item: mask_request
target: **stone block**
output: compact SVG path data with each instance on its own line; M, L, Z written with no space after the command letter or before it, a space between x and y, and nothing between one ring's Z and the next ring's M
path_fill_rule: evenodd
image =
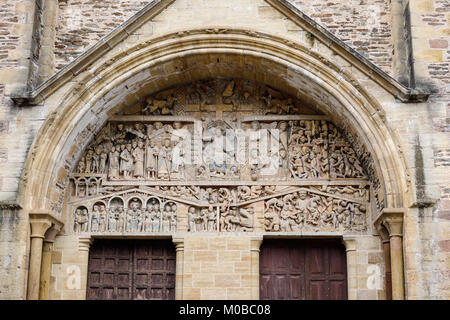
M231 239L227 239L227 249L230 250L250 250L250 242L248 239L242 238L229 238Z
M214 287L214 275L212 274L201 273L199 274L193 274L192 277L192 287L198 288L213 287Z
M239 274L231 273L229 274L225 274L215 275L215 279L214 286L217 287L225 288L236 287L240 287L241 283L240 276Z
M206 250L208 251L194 251L194 261L200 262L207 261L216 262L218 253L216 251L210 250Z
M218 254L218 261L221 262L234 262L241 261L241 252L239 251L219 251Z
M433 39L429 40L430 49L444 49L448 48L448 40L440 39Z
M248 262L235 262L234 265L234 271L237 273L249 273L251 268L250 261L246 261Z
M226 300L227 298L227 292L225 289L221 288L202 288L201 291L201 299L204 300Z
M183 291L183 299L188 300L200 300L201 298L201 289L199 288L184 288Z
M185 249L187 250L189 249L194 250L208 250L209 248L209 242L207 238L199 237L189 237L185 239Z
M250 300L252 297L252 290L249 289L251 288L227 288L226 293L227 291L227 299L234 300Z

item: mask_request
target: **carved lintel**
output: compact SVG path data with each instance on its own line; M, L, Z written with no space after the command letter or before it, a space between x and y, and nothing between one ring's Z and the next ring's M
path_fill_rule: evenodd
M261 116L255 115L257 116L247 116L243 117L242 122L261 121L278 121L303 120L329 120L329 117L321 115L289 115L283 116L277 115Z
M153 122L157 121L166 122L172 122L176 121L183 122L193 122L197 120L195 117L177 116L156 116L136 115L132 115L130 116L114 116L109 119L109 121L118 122Z

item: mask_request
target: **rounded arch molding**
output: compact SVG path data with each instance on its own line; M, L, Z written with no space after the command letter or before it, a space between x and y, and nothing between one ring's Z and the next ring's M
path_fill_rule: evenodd
M383 108L370 92L364 88L350 72L319 53L319 50L275 36L246 30L192 30L172 34L136 44L130 48L114 51L104 57L95 58L86 70L71 70L75 74L69 82L61 83L45 101L50 111L49 115L35 138L26 161L20 185L20 202L25 211L46 210L58 213L58 203L64 201L69 176L87 144L101 128L114 111L131 105L147 95L174 85L215 77L240 78L267 84L297 97L328 115L337 125L357 137L371 154L376 174L384 191L384 206L392 208L403 207L408 186L405 162L397 146L395 134L385 122ZM347 65L343 59L335 56Z

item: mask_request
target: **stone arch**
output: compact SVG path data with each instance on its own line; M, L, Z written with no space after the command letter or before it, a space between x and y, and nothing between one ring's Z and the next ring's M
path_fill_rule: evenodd
M137 44L125 52L120 52L110 58L100 58L92 63L89 69L76 71L73 80L55 87L55 93L46 100L52 112L47 118L34 141L23 171L20 202L25 210L48 210L57 215L62 213L57 203L63 201L69 173L73 170L85 146L80 144L80 138L89 141L105 123L112 111L132 105L147 93L157 91L172 85L213 77L236 77L263 82L292 94L317 108L326 114L336 123L356 136L372 155L375 170L384 191L384 207L399 208L404 206L404 195L408 189L406 165L398 149L395 135L386 123L382 106L366 88L348 70L333 62L323 54L297 43L272 35L243 30L226 30L222 32L212 32L208 30L190 30L167 35L151 41ZM357 71L372 87L381 90L380 85L369 79L361 72Z

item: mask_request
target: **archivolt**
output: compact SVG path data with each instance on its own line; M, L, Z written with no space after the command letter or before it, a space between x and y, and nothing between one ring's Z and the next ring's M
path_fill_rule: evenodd
M403 207L403 195L407 188L405 164L396 146L394 134L385 122L382 107L372 95L360 85L353 75L314 50L303 45L274 36L245 30L193 30L169 35L139 44L110 58L95 58L88 70L72 71L76 74L70 83L66 83L55 90L54 95L63 96L57 104L47 106L54 112L49 116L36 137L25 165L21 188L21 203L25 210L60 210L55 203L63 201L69 173L78 160L84 147L115 110L132 104L146 95L173 85L213 77L233 77L262 82L298 97L329 115L336 124L358 137L372 155L378 177L385 192L385 207Z

